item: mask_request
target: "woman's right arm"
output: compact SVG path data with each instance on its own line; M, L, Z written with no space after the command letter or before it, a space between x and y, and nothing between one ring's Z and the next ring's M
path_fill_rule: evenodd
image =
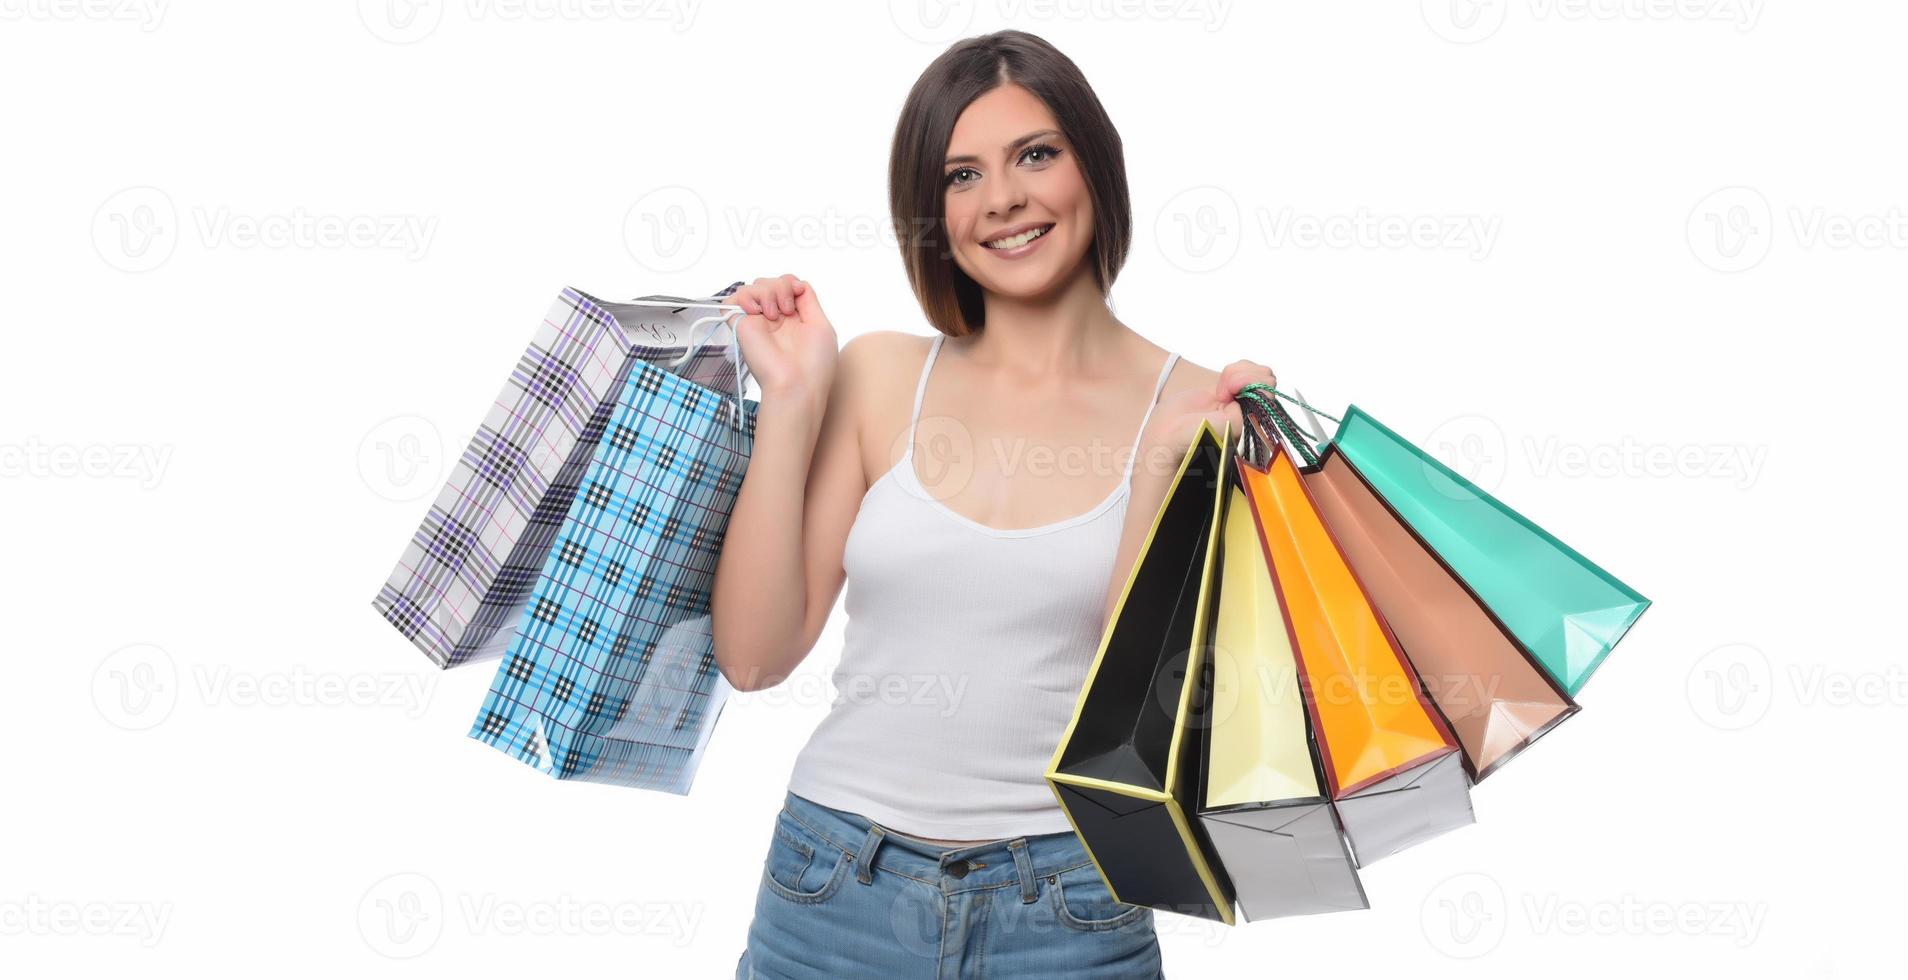
M729 521L718 561L712 598L715 663L734 690L753 691L776 685L788 676L814 646L843 586L842 555L847 534L866 488L859 444L863 346L852 342L837 354L837 340L811 286L792 276L757 280L729 297L749 313L737 325L745 359L763 389L751 457Z

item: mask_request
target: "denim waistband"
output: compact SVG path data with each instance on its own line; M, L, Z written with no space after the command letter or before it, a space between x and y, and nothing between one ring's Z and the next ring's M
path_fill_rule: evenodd
M825 806L789 791L784 802L791 817L822 840L856 857L857 879L866 885L877 871L890 872L941 888L949 893L1019 884L1024 899L1031 902L1037 891L1036 879L1063 873L1091 863L1079 838L1071 831L1008 838L957 847L939 844L892 830L861 815Z

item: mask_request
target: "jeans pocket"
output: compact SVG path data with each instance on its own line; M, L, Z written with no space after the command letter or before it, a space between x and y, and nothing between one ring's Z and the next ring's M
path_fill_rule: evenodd
M1091 863L1049 877L1049 893L1057 918L1068 927L1088 931L1110 930L1130 926L1143 919L1150 921L1152 910L1148 907L1125 904L1116 900L1097 869Z
M822 840L806 830L785 811L776 820L774 834L764 868L763 886L777 895L792 902L811 904L825 901L839 888L853 862L853 855Z

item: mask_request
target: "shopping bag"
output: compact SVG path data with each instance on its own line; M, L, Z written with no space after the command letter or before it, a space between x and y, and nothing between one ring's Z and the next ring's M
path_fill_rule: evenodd
M1474 821L1468 781L1454 735L1426 698L1390 630L1347 563L1309 495L1285 442L1273 442L1268 467L1241 466L1241 474L1292 630L1300 672L1314 714L1326 781L1360 867Z
M1045 774L1061 806L1117 901L1234 923L1232 890L1196 817L1206 675L1205 645L1217 594L1216 568L1224 471L1232 456L1229 425L1216 432L1203 421L1181 462L1124 585L1069 722Z
M1331 441L1353 462L1368 483L1537 659L1568 695L1575 697L1596 668L1649 606L1648 599L1354 405L1349 408Z
M752 448L759 402L745 399L741 385L725 394L640 360L629 373L538 575L523 613L469 734L554 778L608 783L685 794L730 689L714 662L710 601L715 569ZM738 349L729 348L743 380Z
M1354 572L1369 593L1433 701L1454 730L1474 783L1484 778L1579 709L1514 636L1495 620L1460 581L1385 503L1341 450L1327 443L1314 466L1300 467L1304 483Z
M1241 458L1227 468L1217 612L1212 629L1212 684L1198 814L1247 920L1369 908L1338 817L1325 791L1290 634L1238 469L1247 464Z
M373 603L374 609L440 667L498 657L512 637L508 627L515 624L619 391L637 363L651 363L719 391L735 386L726 343L695 345L689 335L700 311L653 304L679 301L674 297L645 297L641 305L606 302L570 287L561 291ZM702 300L680 302L708 302L729 294L740 282Z

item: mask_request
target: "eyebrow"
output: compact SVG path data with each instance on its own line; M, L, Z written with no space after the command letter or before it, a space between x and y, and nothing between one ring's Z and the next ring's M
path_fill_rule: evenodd
M1045 129L1022 136L1004 146L1003 153L1008 154L1021 147L1038 139L1062 136L1059 131L1052 129ZM948 156L944 162L944 166L980 162L979 158L972 155Z

